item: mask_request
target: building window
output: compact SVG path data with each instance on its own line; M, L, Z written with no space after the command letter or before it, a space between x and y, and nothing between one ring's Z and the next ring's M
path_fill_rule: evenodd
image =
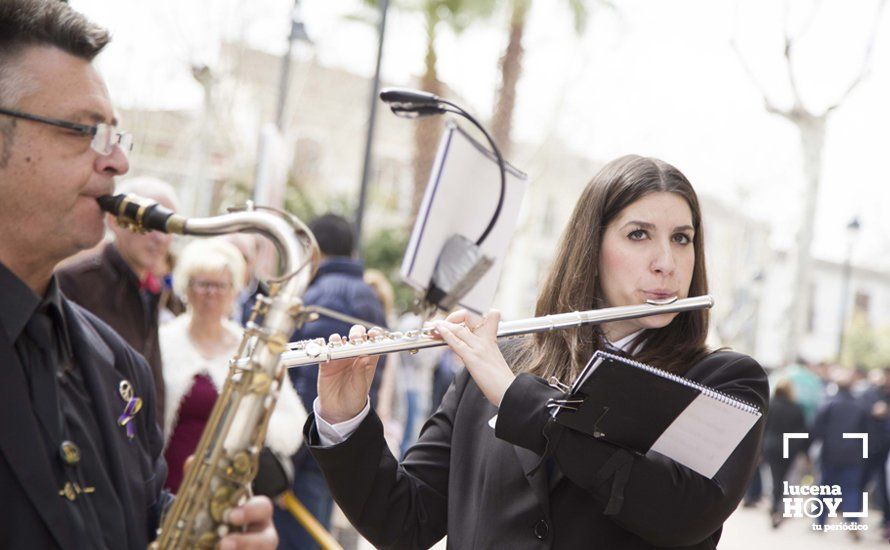
M854 316L861 316L865 321L867 326L870 326L869 320L870 302L870 296L868 293L861 291L857 291L854 295L853 312Z

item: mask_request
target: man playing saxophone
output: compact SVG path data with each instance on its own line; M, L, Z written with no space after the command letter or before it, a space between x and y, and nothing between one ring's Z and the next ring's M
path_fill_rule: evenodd
M145 548L153 538L161 513L172 497L162 491L167 469L162 453L163 443L155 415L154 384L146 362L103 322L63 297L52 271L61 260L98 243L104 231L103 217L95 198L113 192L114 177L126 173L131 136L118 131L108 92L92 61L110 39L108 33L58 0L4 0L0 5L0 250L0 484L4 513L0 515L0 548ZM244 530L221 540L222 548L273 548L278 540L271 523L272 508L268 498L255 498L228 513L228 523Z

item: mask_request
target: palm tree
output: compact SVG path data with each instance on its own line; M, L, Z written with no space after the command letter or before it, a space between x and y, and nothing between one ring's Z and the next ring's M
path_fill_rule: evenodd
M423 16L426 33L425 44L424 71L419 80L419 88L437 95L443 95L444 85L438 78L436 40L443 23L455 33L460 33L476 20L490 16L498 0L398 0L394 2L395 7L409 11L420 12ZM412 161L412 176L413 182L411 219L416 214L423 197L436 152L438 141L442 131L442 119L438 117L427 117L415 121L414 134L415 146ZM365 0L365 3L376 6L379 0Z
M516 87L522 71L523 46L522 41L532 0L510 0L509 41L499 61L499 67L501 78L491 125L494 139L505 155L509 153L513 114L516 100ZM583 33L588 19L588 2L584 0L568 0L569 7L572 11L575 31L579 34ZM600 0L602 4L612 7L611 2Z

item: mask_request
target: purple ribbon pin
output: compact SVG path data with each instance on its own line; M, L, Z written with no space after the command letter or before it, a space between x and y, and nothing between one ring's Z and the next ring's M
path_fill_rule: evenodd
M138 397L132 397L127 403L122 414L118 419L118 425L125 426L128 438L132 439L135 434L135 428L133 423L131 422L135 416L140 410L142 406L142 400Z
M136 414L141 410L142 404L142 399L138 397L134 396L133 388L129 381L124 380L120 382L119 389L121 397L126 403L124 410L118 419L118 424L125 427L128 438L131 439L135 436L135 427L132 421Z

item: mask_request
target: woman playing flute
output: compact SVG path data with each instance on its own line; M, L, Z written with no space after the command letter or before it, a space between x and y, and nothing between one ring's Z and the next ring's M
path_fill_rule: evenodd
M766 410L768 397L767 375L754 359L736 352L707 349L708 312L703 310L663 314L539 334L502 349L495 341L500 314L493 310L480 320L460 310L435 325L438 333L467 367L457 375L438 410L427 420L416 444L398 462L387 449L380 420L368 404L367 393L375 370L376 357L322 363L314 411L304 431L337 502L360 532L376 546L386 548L428 548L447 534L448 548L596 548L601 549L716 548L724 522L738 504L757 462L764 420L759 420L712 479L705 477L654 451L638 455L555 422L547 406L549 400L566 398L559 384L571 384L596 350L616 348L633 359L694 380ZM536 305L536 316L707 294L702 219L698 199L689 181L677 168L657 159L626 155L606 165L585 188L564 232ZM363 333L362 327L353 327L352 337Z

